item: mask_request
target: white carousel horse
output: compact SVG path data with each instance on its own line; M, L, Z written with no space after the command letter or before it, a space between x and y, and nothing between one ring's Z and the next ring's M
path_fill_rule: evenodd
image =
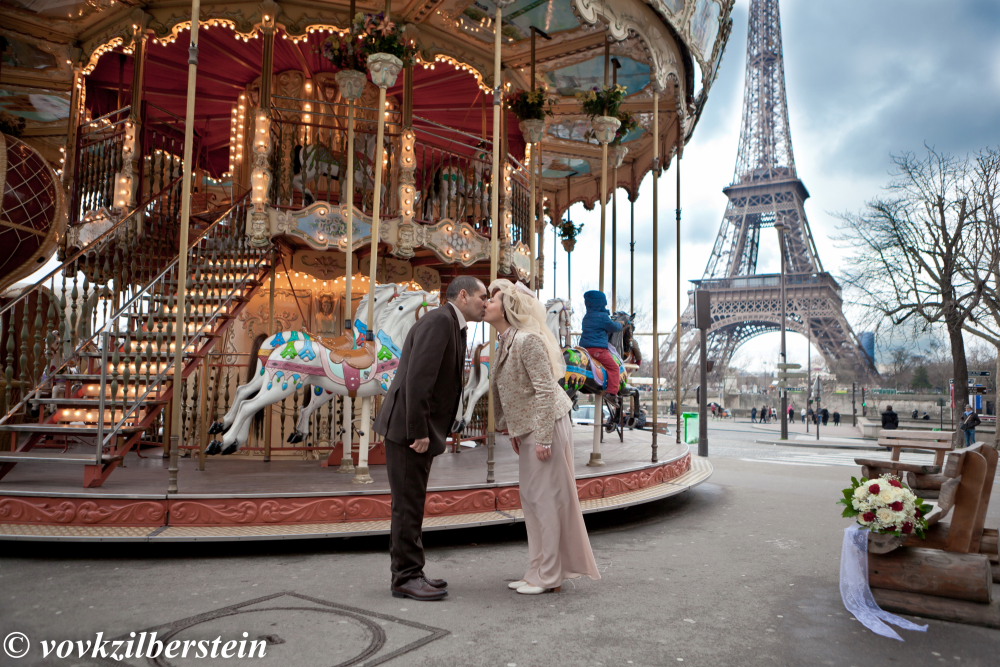
M220 440L213 440L206 450L208 454L231 454L238 450L248 437L252 417L262 408L281 400L308 384L338 395L356 397L370 397L387 391L398 367L401 348L407 334L424 310L438 305L438 295L421 291L401 292L383 305L377 318L375 340L361 347L354 346L353 341L334 339L334 347L328 347L305 332L281 332L284 344L274 348L263 363L259 373L265 380L265 386L252 398L242 402L236 410L235 418Z
M455 421L452 428L452 433L462 433L466 427L471 421L476 404L489 389L490 379L490 358L487 352L488 346L488 341L475 346L470 361L471 366L469 376L463 388Z
M256 358L256 363L246 382L237 389L233 404L221 422L214 422L207 432L212 435L226 431L231 427L242 403L258 393L265 383L264 364L276 347L287 344L288 340L285 331L269 336L259 335L251 350L250 359ZM398 292L398 286L392 283L375 286L375 322L387 304ZM331 399L335 394L329 391L315 396L305 408L295 430L302 431L303 425L308 423L308 419L316 409ZM361 331L366 328L362 320L367 314L369 294L365 294L356 311L355 331ZM308 427L303 433L308 433ZM311 335L303 332L307 336Z
M489 356L485 351L489 343L483 343L475 348L471 357L471 369L463 389L455 421L452 428L453 433L462 433L471 420L476 404L488 390L490 381L489 376L490 371ZM546 321L560 345L569 337L572 310L568 300L552 299L546 302Z
M573 311L570 300L558 298L554 298L547 301L545 305L547 326L553 334L560 346L565 346L569 341Z

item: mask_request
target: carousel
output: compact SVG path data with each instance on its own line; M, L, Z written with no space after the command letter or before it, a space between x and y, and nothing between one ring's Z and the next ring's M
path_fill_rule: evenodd
M568 218L571 205L600 208L599 286L626 326L618 343L625 401L606 399L607 375L572 340L569 313L581 294L573 282L546 306L567 362L565 389L607 402L610 419L574 428L578 490L585 513L648 502L683 492L710 476L712 468L657 421L659 382L653 382L651 429L627 430L640 405L626 378L637 362L617 259L615 202L618 192L652 211L652 228L633 230L655 248L659 244L658 178L683 152L707 98L729 35L733 0L450 0L419 2L149 2L142 5L98 0L2 0L0 99L1 240L0 320L0 539L168 541L316 537L389 533L390 504L383 443L370 427L397 367L405 335L458 275L518 280L541 291L546 261L570 260L578 227ZM492 398L487 390L492 336L483 328L469 341L467 386L455 422L453 446L435 461L427 494L426 530L521 521L516 454L494 446ZM639 184L651 177L650 202L639 201ZM654 280L653 341L660 340ZM653 345L653 375L659 377L659 350Z

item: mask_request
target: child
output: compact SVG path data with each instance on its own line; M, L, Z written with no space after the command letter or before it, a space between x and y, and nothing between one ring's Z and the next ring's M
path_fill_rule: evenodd
M619 368L609 349L610 335L622 330L622 325L612 320L608 309L606 295L599 291L591 290L584 294L586 312L582 321L582 334L578 344L587 350L589 354L605 368L608 378L606 393L610 395L617 395L621 381Z

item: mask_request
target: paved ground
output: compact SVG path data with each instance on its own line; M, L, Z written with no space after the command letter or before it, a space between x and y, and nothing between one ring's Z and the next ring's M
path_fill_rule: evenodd
M878 637L853 620L840 603L838 588L839 553L845 521L834 503L856 469L832 450L775 446L768 430L745 423L718 423L711 426L710 454L717 473L691 492L655 504L587 517L602 581L568 582L562 593L528 598L506 590L505 583L522 574L526 549L522 525L427 535L430 575L449 579L451 594L444 602L426 603L394 599L388 593L388 561L385 538L282 543L191 545L57 545L5 542L0 560L0 637L22 631L34 643L27 657L16 661L0 654L0 665L225 664L304 666L373 664L524 667L594 665L997 665L1000 631L931 620L928 633L904 632L905 644ZM267 638L266 659L220 660L175 659L157 664L141 659L41 658L40 640L89 640L97 633L126 639L144 630L176 640ZM997 489L987 524L1000 524ZM791 455L813 457L788 465Z

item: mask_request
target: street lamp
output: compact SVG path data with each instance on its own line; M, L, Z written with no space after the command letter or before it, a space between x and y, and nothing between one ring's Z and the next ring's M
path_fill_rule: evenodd
M784 236L785 226L784 222L779 219L773 224L778 233L780 254L780 288L781 310L781 338L780 347L781 369L787 369L786 342L786 300L785 279L786 253ZM780 440L788 440L788 412L787 389L787 380L783 383L779 383L779 387L781 419Z

